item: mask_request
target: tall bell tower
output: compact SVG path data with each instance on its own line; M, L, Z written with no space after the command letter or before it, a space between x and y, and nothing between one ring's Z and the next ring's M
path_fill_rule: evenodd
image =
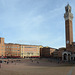
M68 4L65 8L65 12L64 16L65 20L65 26L66 38L66 48L68 48L71 44L72 46L73 38L73 30L72 26L73 14L71 12L71 6Z

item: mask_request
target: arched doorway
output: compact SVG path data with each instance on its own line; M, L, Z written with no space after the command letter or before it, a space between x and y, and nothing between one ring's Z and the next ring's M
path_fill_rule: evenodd
M67 55L66 52L63 56L65 61L67 60Z
M71 59L71 52L65 51L63 52L62 53L62 60L65 61L70 61Z

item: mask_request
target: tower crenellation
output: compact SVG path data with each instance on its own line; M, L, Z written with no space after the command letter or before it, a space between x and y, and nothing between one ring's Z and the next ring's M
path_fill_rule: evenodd
M71 20L71 22L73 18L73 14L71 12L71 6L68 4L65 8L65 12L64 16L65 20Z

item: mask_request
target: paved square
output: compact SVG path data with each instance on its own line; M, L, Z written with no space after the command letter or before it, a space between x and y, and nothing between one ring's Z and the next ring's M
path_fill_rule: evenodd
M37 59L32 61L29 59L18 59L20 60L13 59L14 62L12 62L12 59L7 60L7 59L3 61L9 61L8 65L7 63L2 63L1 66L0 71L0 75L75 75L75 71L74 73L75 67L69 66L64 66L61 64L60 64L53 62L52 63L46 60L47 59L37 60Z

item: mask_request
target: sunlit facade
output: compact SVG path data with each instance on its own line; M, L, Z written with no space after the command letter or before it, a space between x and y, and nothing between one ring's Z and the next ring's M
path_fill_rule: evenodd
M0 58L6 57L5 56L5 49L4 38L0 38Z
M14 58L19 58L20 56L20 45L18 44L9 43L5 43L5 56L9 58L13 57Z
M21 57L23 58L25 58L32 57L30 58L35 57L40 57L40 47L41 47L43 46L31 45L20 45L21 51Z

